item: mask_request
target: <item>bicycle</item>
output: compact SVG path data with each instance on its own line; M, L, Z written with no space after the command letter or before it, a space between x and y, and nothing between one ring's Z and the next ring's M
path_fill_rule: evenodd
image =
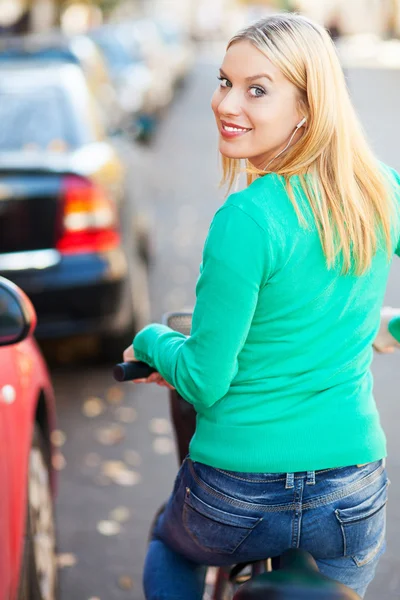
M271 557L253 563L232 565L228 567L209 568L208 575L210 591L204 596L205 600L361 600L357 593L342 584L328 578L321 574L313 557L307 552L299 548L289 548L280 557ZM175 390L170 390L170 409L180 464L188 454L190 440L195 430L195 409ZM146 377L156 370L142 362L122 363L114 367L114 378L121 382ZM192 316L192 311L171 312L164 315L163 322L172 329L186 335L190 335ZM400 342L400 318L393 313L383 313L380 334L386 329L395 341Z

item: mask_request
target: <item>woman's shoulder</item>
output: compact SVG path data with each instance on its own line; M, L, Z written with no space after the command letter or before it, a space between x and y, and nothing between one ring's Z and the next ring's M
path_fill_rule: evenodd
M264 223L267 216L271 217L271 213L275 213L275 207L282 204L282 197L287 195L283 178L276 174L272 173L256 179L244 189L230 194L222 207L236 206L249 216L256 220L261 227Z
M388 176L390 183L391 183L395 186L399 186L400 184L400 176L397 170L392 167L381 161L379 161L379 165L381 169L386 176Z

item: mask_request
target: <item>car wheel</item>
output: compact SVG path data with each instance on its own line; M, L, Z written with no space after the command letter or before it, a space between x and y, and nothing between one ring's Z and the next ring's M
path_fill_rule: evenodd
M26 600L56 600L57 592L57 572L55 527L53 501L50 482L50 469L43 437L39 429L35 426L29 459L27 523L25 546L25 563L23 571L28 582L29 588L29 593Z

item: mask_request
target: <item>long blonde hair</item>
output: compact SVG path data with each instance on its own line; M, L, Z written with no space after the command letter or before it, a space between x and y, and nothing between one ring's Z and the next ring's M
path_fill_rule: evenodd
M230 41L227 47L244 40L249 41L267 56L299 90L299 107L307 120L305 131L300 140L274 161L270 171L259 170L246 161L247 183L251 183L256 177L272 171L282 176L299 219L303 226L308 225L296 200L290 181L290 176L297 175L308 200L320 237L328 268L336 267L339 257L343 272L361 275L367 271L378 248L383 245L391 259L393 227L397 221L390 172L385 173L370 149L349 97L344 77L334 45L325 29L302 16L292 13L283 13L266 17L240 31ZM223 174L221 184L227 183L230 191L241 170L241 160L222 157Z

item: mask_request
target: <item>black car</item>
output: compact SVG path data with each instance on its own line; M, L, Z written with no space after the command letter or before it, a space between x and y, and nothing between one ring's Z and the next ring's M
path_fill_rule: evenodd
M107 67L106 61L98 47L88 36L82 35L68 36L55 31L44 34L32 34L24 36L15 36L0 38L0 63L31 60L38 61L76 64L82 68L91 92L95 98L101 111L101 118L110 131L130 123L121 107Z
M96 107L81 69L76 65L17 61L0 64L0 258L0 273L18 284L31 298L38 316L37 338L51 338L74 334L97 333L101 335L104 350L111 355L119 355L124 343L132 339L135 329L144 325L149 317L147 266L149 254L149 235L141 215L135 207L132 191L133 165L127 165L119 150L103 133L100 120L96 119Z

